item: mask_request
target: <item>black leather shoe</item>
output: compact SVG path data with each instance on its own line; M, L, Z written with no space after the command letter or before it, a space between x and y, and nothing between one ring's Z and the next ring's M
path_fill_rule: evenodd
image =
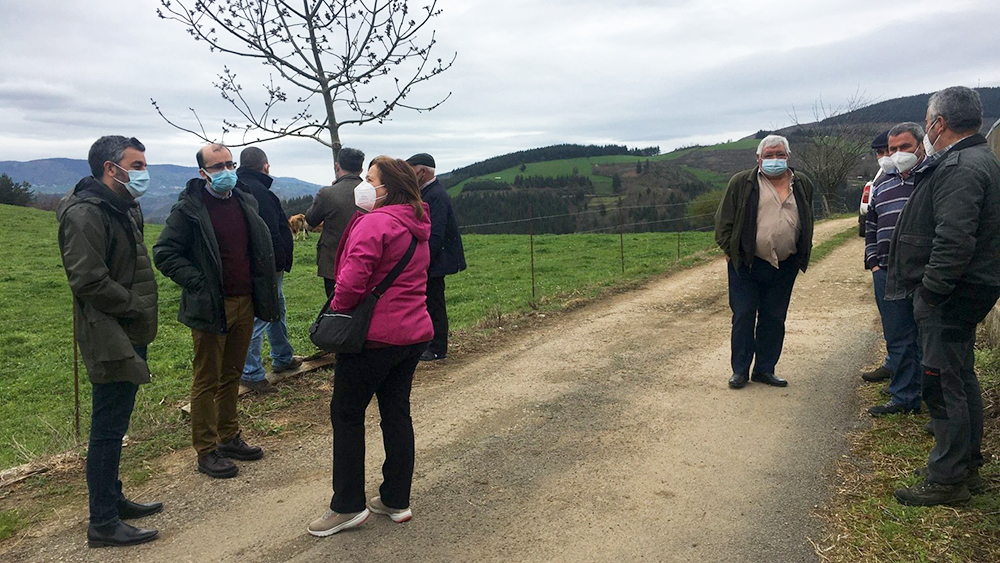
M419 358L420 361L430 361L446 359L446 354L438 354L428 349L423 352Z
M738 389L742 388L747 384L748 380L748 375L744 373L734 373L731 377L728 382L729 387L734 389Z
M931 436L934 436L934 430L933 423L932 421L928 421L924 426L923 428L925 433Z
M228 441L220 443L217 448L218 454L223 457L246 461L257 460L263 458L263 452L260 447L250 446L241 438L241 434L238 434Z
M140 529L120 521L108 526L89 526L87 532L88 546L93 548L111 546L130 546L148 542L158 538L158 531L154 529Z
M895 414L919 414L920 410L920 407L912 408L899 404L894 403L890 401L882 405L873 406L867 409L867 412L873 417L877 417Z
M892 377L892 372L883 365L873 370L862 373L862 379L868 382L877 382L887 380Z
M161 512L163 507L162 502L146 503L139 503L126 499L121 499L118 504L119 519L137 519Z
M219 456L218 451L213 451L209 453L199 457L197 464L198 471L206 474L214 478L228 478L235 477L238 472L238 467L230 460Z
M777 377L772 373L755 373L751 375L751 381L764 383L771 386L780 387L786 387L789 383L785 380Z

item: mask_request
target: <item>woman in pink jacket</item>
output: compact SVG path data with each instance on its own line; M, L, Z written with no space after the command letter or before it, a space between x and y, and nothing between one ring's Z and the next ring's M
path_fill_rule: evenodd
M416 248L408 264L375 305L364 351L355 354L341 353L336 357L333 394L330 407L333 430L333 496L326 514L309 524L308 532L315 536L327 536L363 523L371 512L388 515L395 523L410 520L409 498L414 462L414 440L409 399L413 375L420 355L434 335L425 302L431 222L427 205L422 202L416 176L411 167L403 160L380 156L372 161L365 180L355 188L355 203L368 212L355 218L349 226L337 256L336 287L331 303L332 311L352 310L388 274L416 239ZM366 507L364 481L364 414L373 394L377 397L386 457L379 497L373 497Z

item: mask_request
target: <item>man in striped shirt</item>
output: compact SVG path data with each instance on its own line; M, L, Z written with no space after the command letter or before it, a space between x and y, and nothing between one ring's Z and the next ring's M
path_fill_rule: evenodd
M867 410L873 416L901 413L919 413L921 401L921 352L917 337L917 325L914 319L911 299L885 300L885 293L890 242L899 215L914 189L914 178L910 173L924 158L922 143L925 132L918 123L906 122L894 126L889 133L889 153L894 169L883 182L873 188L866 220L865 266L872 271L875 299L880 312L884 336L891 365L887 366L892 373L889 386L890 402L872 407Z

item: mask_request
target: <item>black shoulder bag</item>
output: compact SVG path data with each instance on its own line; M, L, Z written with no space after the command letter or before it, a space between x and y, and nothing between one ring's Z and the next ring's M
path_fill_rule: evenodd
M309 329L311 341L319 348L327 352L350 353L358 353L363 350L374 308L378 300L392 284L411 259L418 241L413 238L406 252L386 276L353 310L345 312L334 312L329 310L332 297L328 299L316 320Z

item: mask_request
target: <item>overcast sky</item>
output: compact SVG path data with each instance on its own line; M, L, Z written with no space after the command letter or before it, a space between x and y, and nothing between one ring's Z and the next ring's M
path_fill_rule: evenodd
M384 154L405 158L416 152L432 152L441 172L504 153L558 143L659 145L664 152L689 143L714 143L742 137L757 130L790 125L793 110L806 122L817 99L836 107L859 92L871 102L933 91L951 85L1000 86L1000 3L996 0L912 0L905 2L782 0L505 0L439 0L443 13L429 24L436 33L435 57L458 57L451 70L417 87L409 101L432 103L452 92L450 100L430 114L399 110L389 121L341 130L343 144L362 149L369 157ZM28 160L53 157L84 158L91 143L103 134L135 135L146 144L148 162L192 165L200 141L167 125L151 107L154 97L169 116L194 127L188 107L196 108L210 133L218 133L219 117L233 117L211 84L225 64L247 78L246 94L258 97L263 67L230 56L209 52L205 44L193 41L180 24L156 18L157 0L22 1L0 0L0 160ZM333 179L331 151L311 139L288 139L259 145L269 154L273 173L327 185Z

